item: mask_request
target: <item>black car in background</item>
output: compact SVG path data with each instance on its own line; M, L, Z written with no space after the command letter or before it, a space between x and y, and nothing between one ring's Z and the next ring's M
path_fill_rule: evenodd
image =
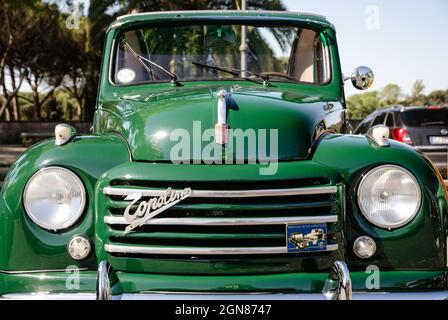
M390 138L413 146L428 156L440 171L445 180L447 179L448 153L448 106L412 107L395 106L384 109L377 110L365 118L354 131L354 134L364 134L372 127L378 125L385 125L390 128Z

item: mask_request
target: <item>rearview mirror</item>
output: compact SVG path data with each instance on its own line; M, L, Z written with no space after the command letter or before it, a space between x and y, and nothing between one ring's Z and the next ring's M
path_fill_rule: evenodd
M234 46L236 43L236 34L230 26L217 26L215 27L211 27L207 33L205 37L205 46L208 48L225 47L230 46Z
M361 67L356 68L351 77L347 77L343 80L351 80L352 83L355 88L359 90L365 90L371 87L374 81L374 75L373 71L369 68L365 66L361 66Z

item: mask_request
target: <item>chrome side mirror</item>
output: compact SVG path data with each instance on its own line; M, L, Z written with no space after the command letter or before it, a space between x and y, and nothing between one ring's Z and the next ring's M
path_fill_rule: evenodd
M351 80L354 87L359 90L365 90L371 87L374 81L374 73L369 67L363 66L360 67L356 68L351 77L347 77L343 80Z

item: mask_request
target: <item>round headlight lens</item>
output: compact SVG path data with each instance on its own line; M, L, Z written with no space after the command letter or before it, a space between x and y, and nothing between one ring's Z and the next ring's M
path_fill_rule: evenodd
M408 171L400 167L392 165L385 165L376 168L368 172L363 178L358 189L358 201L361 211L368 221L377 226L390 229L402 227L411 221L415 216L419 209L421 201L421 191L418 183L414 176Z
M25 188L23 199L26 212L32 221L44 229L56 231L70 227L79 219L83 212L86 200L86 196L84 187L80 179L72 172L66 169L59 167L49 167L41 170L31 177Z

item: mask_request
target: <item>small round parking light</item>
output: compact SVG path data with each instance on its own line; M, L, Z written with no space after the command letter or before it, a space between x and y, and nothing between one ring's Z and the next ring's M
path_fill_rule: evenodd
M375 241L371 238L367 236L364 236L357 238L355 242L354 241L353 249L355 253L358 257L363 259L367 259L371 257L375 254L376 250L376 245Z
M91 246L90 241L86 236L80 235L76 235L69 241L68 246L68 251L71 257L76 260L82 260L86 258L89 254L91 250Z

